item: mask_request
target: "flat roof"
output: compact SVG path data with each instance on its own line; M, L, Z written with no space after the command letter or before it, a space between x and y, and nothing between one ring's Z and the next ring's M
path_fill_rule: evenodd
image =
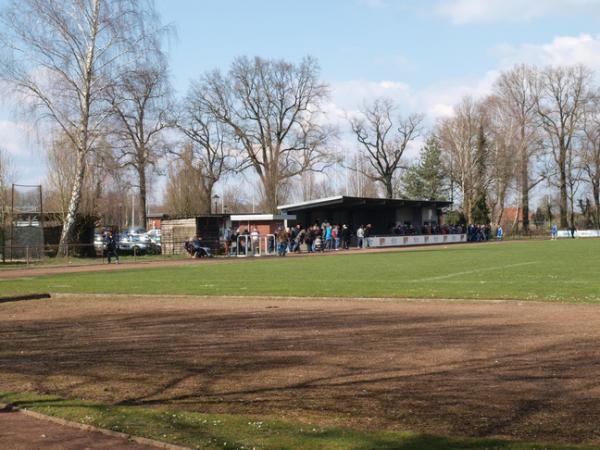
M365 207L374 207L378 206L385 207L420 206L447 207L453 204L449 201L442 201L414 200L393 198L393 199L366 197L335 196L279 206L277 210L286 211L296 211L328 206Z
M232 214L229 218L233 221L253 222L260 221L267 221L290 220L295 220L297 216L286 214L270 214L254 213L249 214Z

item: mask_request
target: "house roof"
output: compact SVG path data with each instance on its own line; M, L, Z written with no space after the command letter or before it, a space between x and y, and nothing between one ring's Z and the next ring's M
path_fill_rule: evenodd
M393 199L366 197L335 196L279 206L277 210L288 212L331 206L356 207L392 207L415 206L429 206L438 208L451 206L452 202L446 201L431 201L423 200Z
M295 215L283 214L273 214L251 213L246 214L232 214L230 217L232 221L239 222L237 221L245 222L268 221L274 221L293 220L297 219Z

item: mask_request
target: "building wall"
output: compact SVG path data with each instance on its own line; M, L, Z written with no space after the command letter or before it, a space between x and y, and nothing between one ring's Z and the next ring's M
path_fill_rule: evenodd
M196 234L196 218L191 218L189 219L167 220L162 221L161 228L161 241L162 253L167 255L182 254L185 252L183 245L184 242L192 237Z
M384 235L391 234L391 228L399 224L409 223L416 228L421 227L425 222L432 223L439 223L438 211L434 207L426 206L406 206L397 208L393 207L347 207L343 208L335 207L320 207L299 211L290 211L296 215L298 220L289 222L294 225L298 223L303 226L312 225L317 220L319 224L326 220L333 224L341 225L346 224L351 226L354 231L361 225L371 224L374 235Z
M248 232L252 232L255 226L259 234L273 234L277 231L278 227L283 226L283 221L279 220L277 221L241 221L237 222L237 221L232 222L232 229L235 230L239 228L242 234L247 228Z
M403 207L396 209L396 220L395 225L402 224L409 224L415 227L419 227L423 224L424 220L424 208L418 207Z

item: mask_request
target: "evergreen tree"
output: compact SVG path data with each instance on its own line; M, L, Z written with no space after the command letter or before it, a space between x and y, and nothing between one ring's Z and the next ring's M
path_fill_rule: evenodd
M402 179L403 191L405 197L411 199L436 200L445 200L446 196L446 191L445 174L443 173L441 159L441 151L436 138L432 136L427 141L425 145L420 152L419 161L407 169Z
M472 219L475 224L490 224L490 213L484 192L480 192L477 197L471 211L472 215Z
M480 124L477 143L476 163L478 180L477 183L477 192L474 204L471 210L472 219L475 224L486 224L490 223L490 212L487 203L486 167L487 154L488 148L487 140L485 134L483 125Z

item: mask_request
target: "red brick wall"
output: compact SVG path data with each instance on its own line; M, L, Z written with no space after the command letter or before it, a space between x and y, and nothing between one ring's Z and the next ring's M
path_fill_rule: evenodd
M239 226L241 233L246 229L250 232L252 232L255 226L259 234L274 234L279 226L283 226L283 221L265 221L249 222L251 223L241 221L243 222L232 222L232 227L235 231Z

